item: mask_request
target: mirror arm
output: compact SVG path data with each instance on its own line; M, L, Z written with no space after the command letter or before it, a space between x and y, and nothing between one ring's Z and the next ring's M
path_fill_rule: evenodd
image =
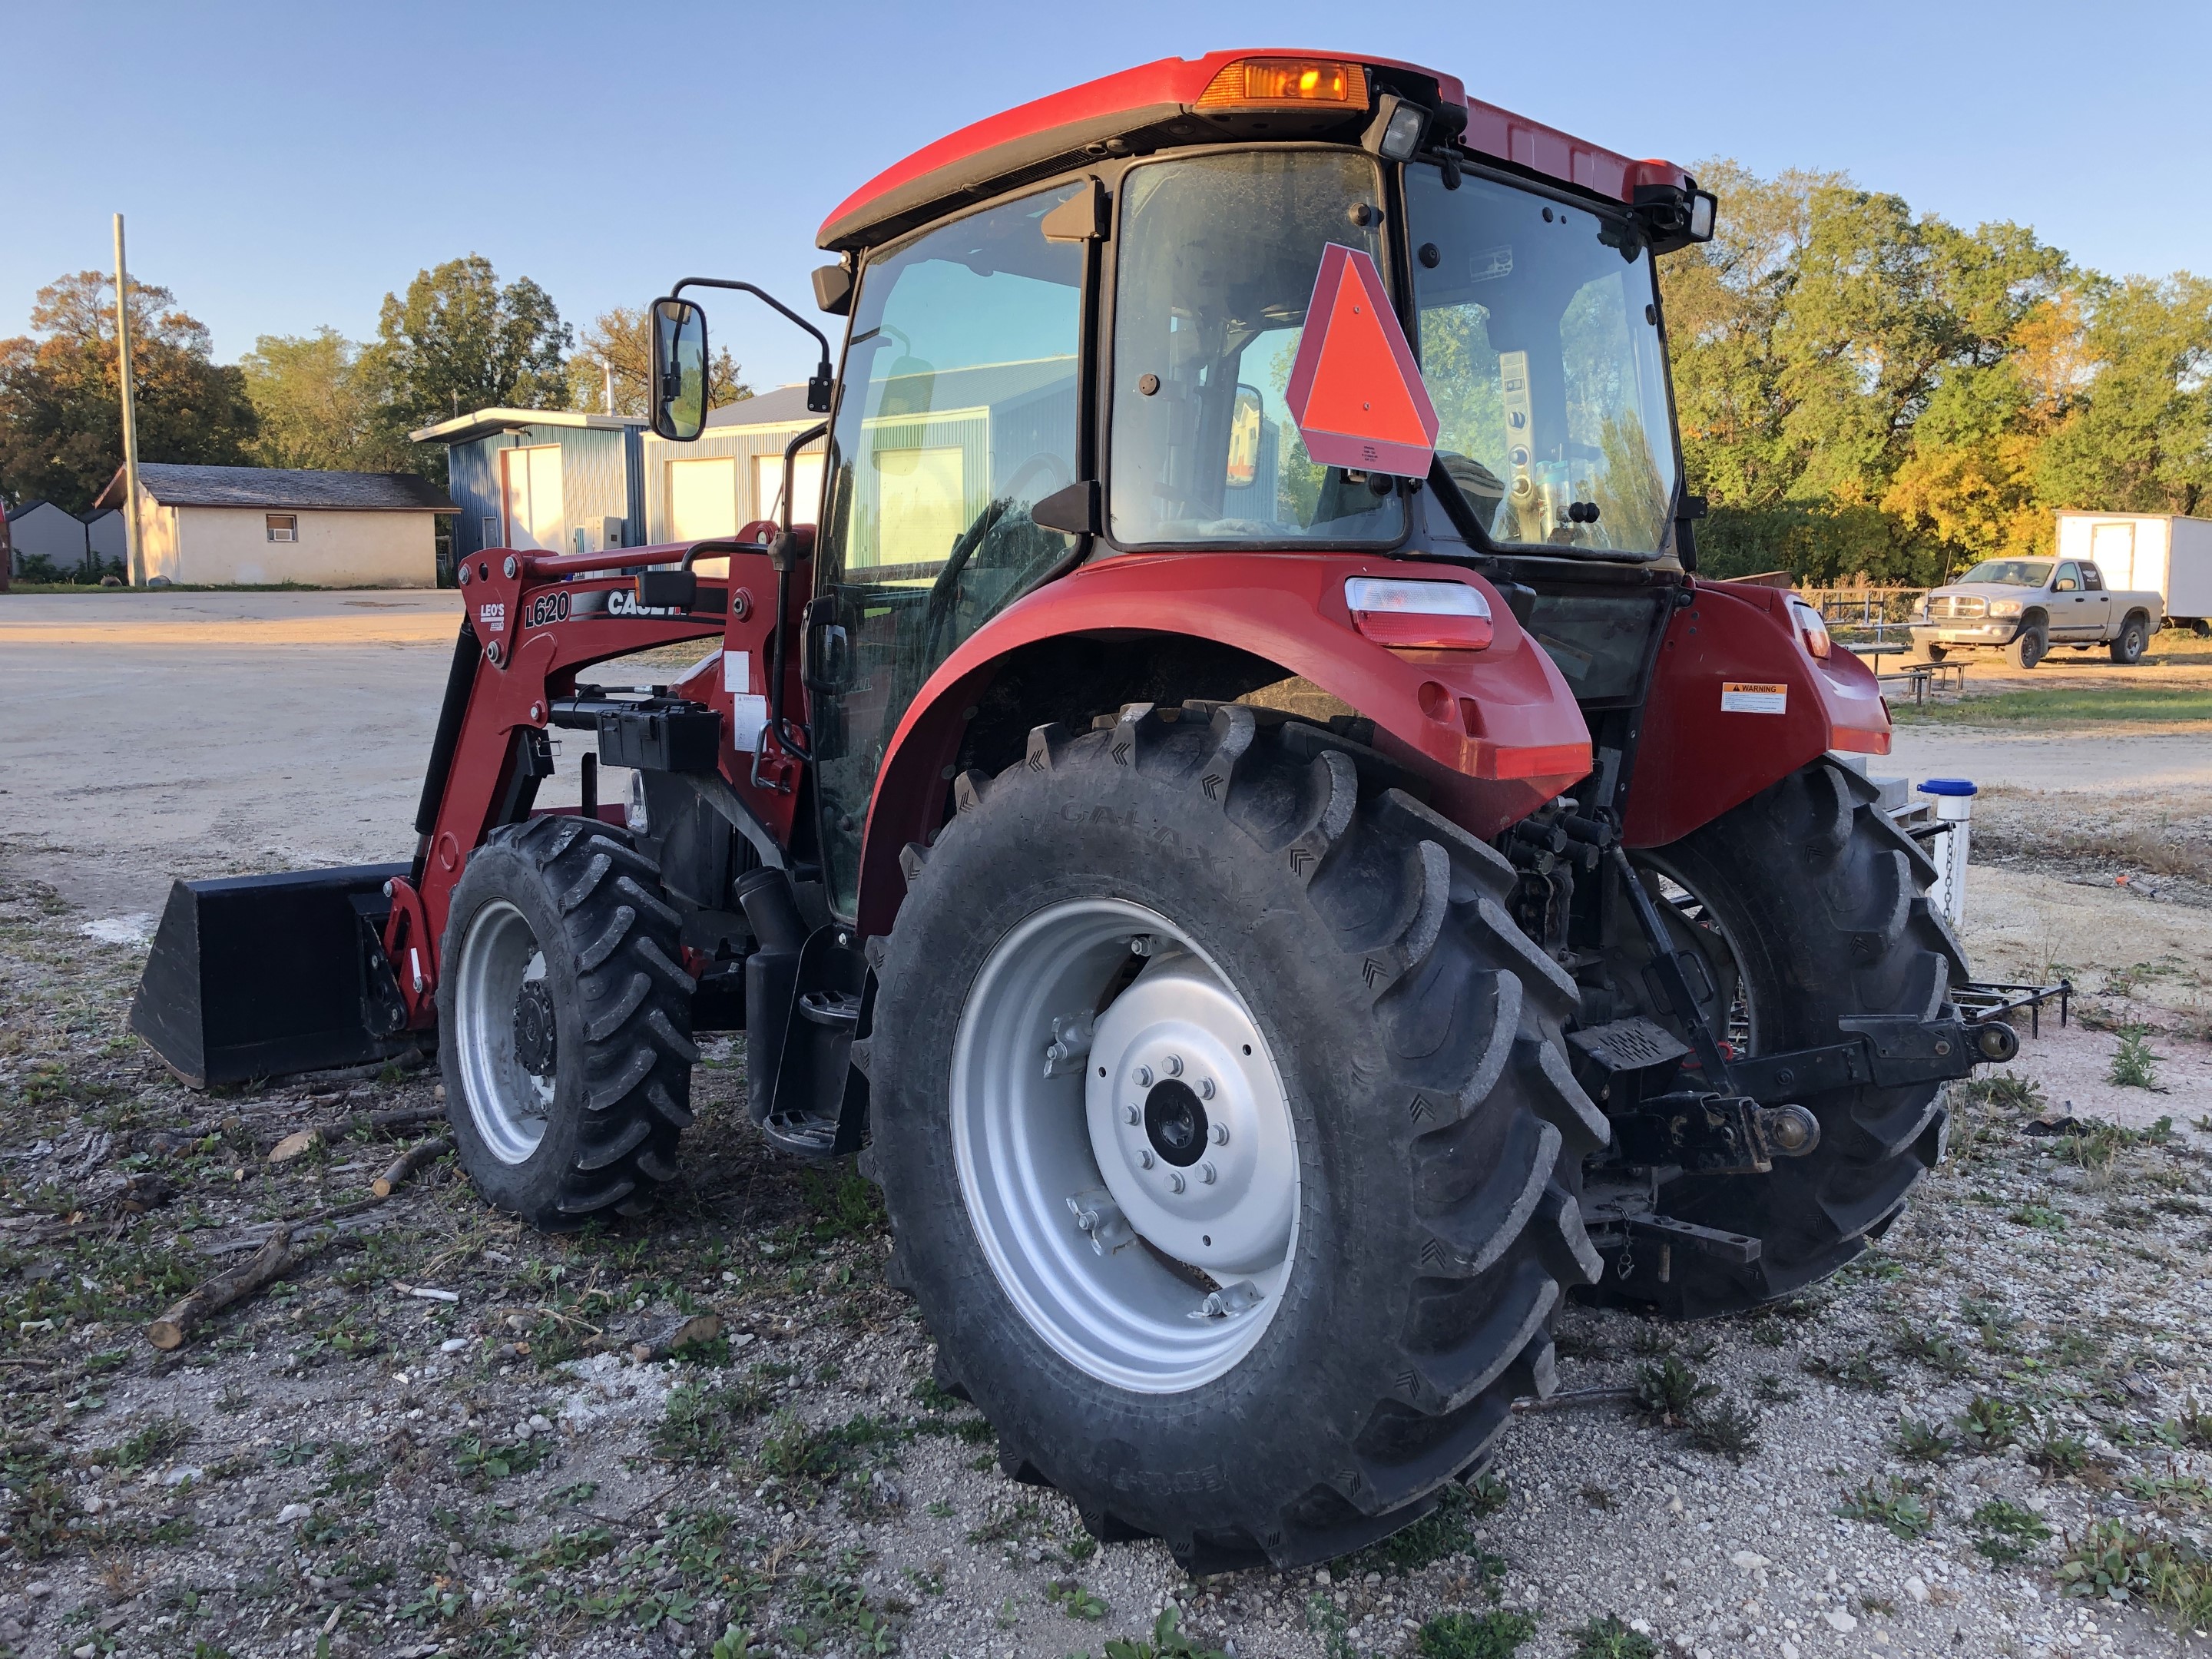
M820 347L820 358L816 376L809 386L809 412L826 413L832 378L831 349L825 334L805 318L757 286L743 281L689 276L677 283L666 296L672 299L679 296L686 287L708 287L746 293L755 296L812 337Z

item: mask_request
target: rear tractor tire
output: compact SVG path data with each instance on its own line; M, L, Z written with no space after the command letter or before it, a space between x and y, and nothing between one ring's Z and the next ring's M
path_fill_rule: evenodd
M656 866L618 830L575 816L550 816L499 829L470 858L454 892L441 952L438 1004L441 1066L459 1161L485 1200L544 1231L572 1230L593 1218L641 1212L655 1188L676 1178L678 1133L690 1121L691 980L679 964L679 915L665 900Z
M1006 1472L1059 1487L1102 1540L1158 1534L1189 1571L1313 1562L1361 1547L1418 1518L1489 1455L1516 1395L1549 1392L1554 1362L1548 1326L1564 1283L1589 1283L1601 1265L1579 1219L1580 1164L1606 1127L1567 1069L1560 1034L1577 993L1507 915L1513 870L1492 849L1381 781L1375 757L1303 722L1258 725L1249 708L1132 704L1081 737L1042 726L1006 773L957 780L958 811L931 847L907 849L909 890L889 942L864 1060L872 1079L874 1156L897 1237L893 1267L937 1336L940 1380L963 1388L995 1426Z
M1868 1016L1936 1017L1949 1012L1949 986L1967 977L1964 954L1946 919L1926 896L1936 869L1880 807L1877 789L1855 771L1823 758L1678 842L1633 857L1658 883L1711 969L1717 1009L1754 1055L1844 1041L1844 1018ZM1761 1258L1747 1268L1675 1249L1662 1282L1651 1249L1640 1252L1624 1282L1618 1255L1608 1262L1607 1293L1688 1318L1732 1312L1790 1295L1843 1267L1892 1224L1919 1177L1942 1158L1948 1118L1939 1084L1897 1088L1859 1087L1803 1097L1821 1127L1811 1153L1775 1159L1770 1176L1688 1176L1660 1188L1659 1206L1677 1218L1761 1240Z

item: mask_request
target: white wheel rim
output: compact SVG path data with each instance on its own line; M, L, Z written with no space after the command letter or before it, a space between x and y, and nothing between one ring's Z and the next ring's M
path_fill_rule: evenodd
M528 1160L542 1141L555 1091L553 1073L532 1073L519 1054L515 1027L518 1003L526 985L546 978L545 959L526 919L514 904L498 899L482 906L470 920L455 969L456 1036L462 1075L459 1080L471 1121L488 1150L501 1163L514 1166Z
M1034 1330L1071 1363L1097 1379L1143 1394L1182 1393L1226 1374L1249 1353L1275 1316L1297 1258L1299 1177L1296 1132L1278 1068L1249 1010L1223 972L1164 915L1124 900L1061 902L1028 916L998 943L975 979L956 1037L951 1077L951 1129L967 1213L1000 1283ZM1091 1013L1110 983L1127 971L1135 939L1148 953L1137 976L1097 1019L1087 1052L1046 1067L1055 1027Z

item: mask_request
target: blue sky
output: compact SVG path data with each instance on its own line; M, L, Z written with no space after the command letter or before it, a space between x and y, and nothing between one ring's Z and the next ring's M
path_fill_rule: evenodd
M2212 6L2197 3L1690 3L1411 6L1182 3L770 6L493 4L83 6L3 0L0 27L9 60L0 118L0 336L23 329L35 289L64 271L108 263L112 212L128 215L134 273L171 287L232 360L261 333L373 332L380 300L424 265L472 251L546 286L572 322L661 291L678 275L743 276L801 302L820 220L866 177L955 126L1072 82L1150 58L1243 45L1358 48L1456 71L1476 94L1631 155L1838 169L1959 222L2021 220L2087 264L2113 272L2212 271L2212 218L2200 201L2212 143L2212 103L2197 83L2212 50ZM731 297L712 303L714 328L759 386L804 376L810 349L788 325Z

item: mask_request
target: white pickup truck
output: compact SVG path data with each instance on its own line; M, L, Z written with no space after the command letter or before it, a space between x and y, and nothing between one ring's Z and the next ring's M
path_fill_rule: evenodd
M2096 563L2087 560L2023 557L1988 560L1972 567L1959 580L1932 589L1910 627L1917 653L1938 662L1954 652L1972 648L2002 648L2014 666L2031 669L2057 646L2085 650L2104 644L2114 663L2136 663L2164 620L2162 596L2156 591L2110 591Z

